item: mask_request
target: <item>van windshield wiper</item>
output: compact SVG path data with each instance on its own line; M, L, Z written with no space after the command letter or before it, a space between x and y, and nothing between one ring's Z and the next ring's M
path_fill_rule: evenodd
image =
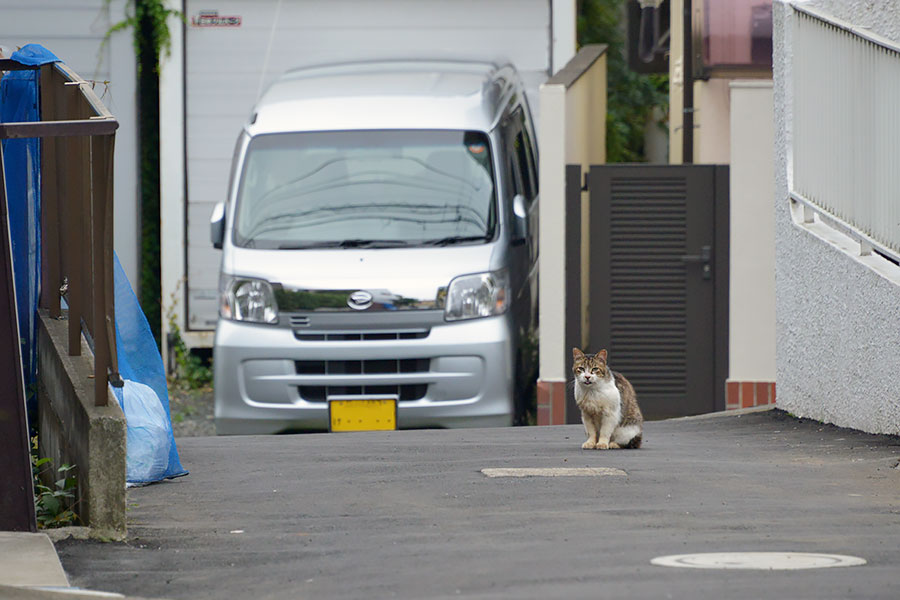
M432 240L427 240L423 242L424 245L435 246L445 246L469 242L482 241L489 241L493 235L487 234L486 235L472 236L458 236L460 235L446 237Z
M392 247L409 246L409 241L401 240L358 239L347 239L335 244L339 247L344 248L354 248L369 247L373 248L386 247Z
M324 248L370 248L399 247L408 246L409 242L402 240L355 239L345 239L347 240L329 241L318 241L289 243L285 243L278 246L279 249L301 249Z

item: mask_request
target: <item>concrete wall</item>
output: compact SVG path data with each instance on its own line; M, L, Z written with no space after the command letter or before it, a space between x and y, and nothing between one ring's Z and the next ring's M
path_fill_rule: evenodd
M771 200L774 189L774 161L772 153L774 134L772 80L743 80L730 82L730 222L730 265L729 402L734 409L745 405L768 404L773 398L766 387L776 382L775 351L775 265L774 216L771 210ZM749 384L753 388L748 394L745 402L738 384ZM764 391L766 402L752 396L758 392L757 387Z
M557 424L565 422L565 385L570 375L566 369L566 357L572 351L565 347L565 311L567 291L570 287L565 267L566 249L565 228L566 216L565 191L565 165L580 164L585 174L591 164L603 164L606 159L606 63L605 46L587 46L580 51L567 66L542 86L540 91L541 119L539 126L540 152L540 253L539 260L540 282L540 369L538 388L538 424ZM583 194L581 210L581 272L582 308L581 329L584 343L588 331L589 223L589 203Z
M798 415L874 433L900 434L900 326L900 268L876 255L859 257L859 245L821 222L805 223L800 209L792 209L788 197L791 182L792 82L792 8L782 0L776 0L774 7L774 36L776 188L774 201L776 254L776 356L779 407ZM895 41L900 40L900 15L893 1L819 1L802 3Z
M40 421L40 455L49 458L54 469L66 464L75 465L78 482L76 512L92 531L92 536L104 539L125 539L126 424L124 414L112 393L108 393L108 406L94 407L93 361L90 349L82 339L82 356L72 357L67 354L67 321L51 319L45 311L41 311L39 329L39 368L38 397Z

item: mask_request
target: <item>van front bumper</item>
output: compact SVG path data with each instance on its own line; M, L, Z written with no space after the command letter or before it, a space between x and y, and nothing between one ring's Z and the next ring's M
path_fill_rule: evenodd
M328 399L335 396L390 397L398 398L397 427L402 429L507 426L512 424L514 377L512 329L509 315L449 323L443 321L442 311L410 311L393 319L370 315L354 315L349 323L337 318L314 332L304 329L219 320L214 345L215 418L217 434L257 434L329 429Z

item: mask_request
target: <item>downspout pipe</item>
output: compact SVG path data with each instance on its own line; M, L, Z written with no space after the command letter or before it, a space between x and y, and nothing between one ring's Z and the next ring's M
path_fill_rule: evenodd
M683 87L682 160L683 164L693 164L694 103L693 48L692 0L683 0L683 66L684 82Z

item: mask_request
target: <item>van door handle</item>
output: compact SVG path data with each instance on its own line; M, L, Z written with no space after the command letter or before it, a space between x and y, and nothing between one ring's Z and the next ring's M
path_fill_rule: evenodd
M711 279L711 268L710 264L711 260L711 246L705 245L700 248L700 253L695 255L683 255L681 258L682 262L687 263L702 263L702 279Z

